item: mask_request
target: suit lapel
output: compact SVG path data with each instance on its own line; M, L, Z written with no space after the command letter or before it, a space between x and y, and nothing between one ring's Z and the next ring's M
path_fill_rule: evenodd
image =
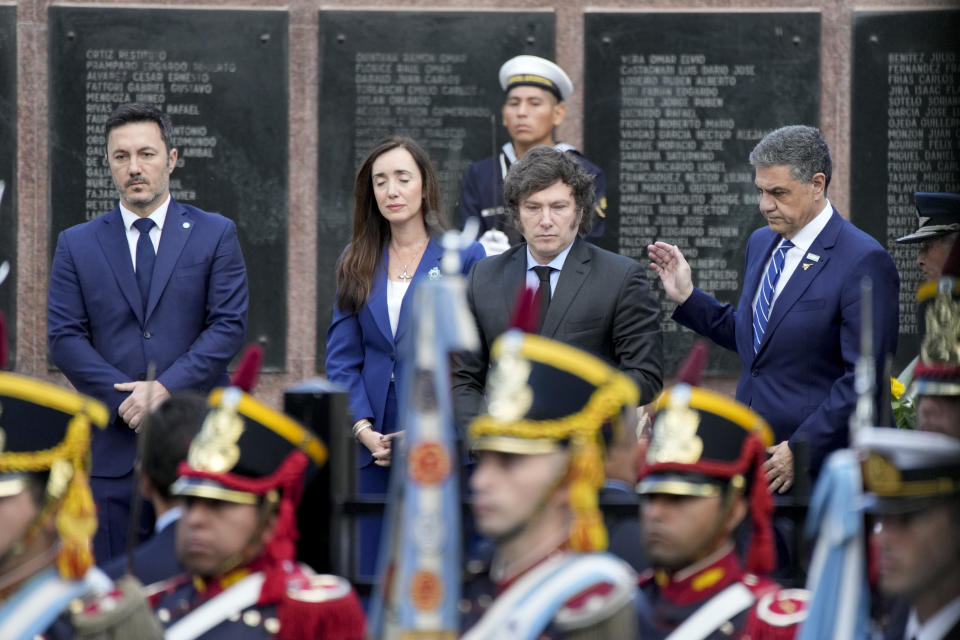
M126 231L119 208L115 208L110 212L102 217L96 231L97 238L106 260L114 274L117 284L128 304L142 325L144 319L139 287L138 287L131 258L130 250L126 235Z
M146 316L148 319L156 307L161 296L172 274L185 245L196 223L184 207L175 201L171 200L162 232L151 282Z
M389 344L394 344L394 338L390 325L387 301L387 286L388 252L385 248L378 268L374 275L368 306L376 325Z
M840 215L834 210L832 216L823 230L813 241L784 288L775 300L766 331L760 349L767 343L781 321L811 284L824 269L830 258L830 251L835 244L841 225ZM807 258L811 253L820 257L817 261Z
M500 290L504 296L504 302L507 313L505 317L509 320L514 310L520 288L526 286L526 243L521 243L512 249L513 253L505 264L501 275ZM481 304L482 301L475 301Z
M590 271L590 257L589 248L584 240L577 237L564 263L540 334L547 337L553 337L562 319L570 306L577 296Z
M431 238L426 247L411 281L411 285L402 300L396 337L396 342L400 343L404 335L408 329L410 309L414 304L412 296L414 284L429 276L431 269L437 268L438 272L443 253L442 247Z

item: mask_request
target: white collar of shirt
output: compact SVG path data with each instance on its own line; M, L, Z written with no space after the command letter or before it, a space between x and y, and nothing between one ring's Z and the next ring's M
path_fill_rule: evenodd
M182 509L180 506L176 506L169 509L156 518L154 532L157 534L164 530L164 529L178 520L182 514Z
M799 257L797 261L806 254L812 244L817 237L823 230L828 222L832 213L832 204L827 200L825 207L818 213L816 217L806 224L803 228L799 230L791 240L796 249L791 249L791 252L796 252Z
M559 276L568 255L572 247L573 241L571 244L546 265L541 265L535 260L530 251L529 245L526 245L526 258L527 262L526 281L527 288L538 289L540 280L533 268L539 266L548 266L554 268L550 275L551 297L555 291Z
M136 248L140 233L133 225L141 217L127 209L120 201L119 208L124 223L126 236L131 254L131 261L136 269ZM164 223L171 199L169 192L163 203L148 216L155 224L149 234L155 253L158 251L159 243Z
M783 268L774 290L773 299L771 303L771 311L777 298L783 290L801 261L807 254L810 247L828 223L833 211L831 203L827 201L825 207L809 222L803 228L799 230L791 240L794 246L788 250L785 256ZM752 308L756 307L757 299L760 294L761 287L758 286L752 301ZM761 271L761 279L765 273L773 256L772 252ZM782 244L782 239L775 248Z
M911 608L905 632L905 637L917 640L942 640L960 618L960 595L934 614L923 626L919 623L915 609Z

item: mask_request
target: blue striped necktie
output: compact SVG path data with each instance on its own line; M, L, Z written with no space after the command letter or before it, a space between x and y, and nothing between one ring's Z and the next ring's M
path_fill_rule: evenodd
M759 295L754 309L753 318L754 350L755 354L759 350L768 322L777 282L783 269L786 254L794 245L790 240L783 240L779 247L775 250L762 280Z

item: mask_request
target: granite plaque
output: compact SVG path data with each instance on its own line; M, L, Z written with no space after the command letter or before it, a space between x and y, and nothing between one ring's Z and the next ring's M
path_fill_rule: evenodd
M6 317L7 339L9 351L8 369L14 367L16 315L16 284L17 232L16 215L17 97L17 85L16 6L1 6L0 11L0 311ZM9 271L2 265L6 262ZM6 279L2 277L7 272Z
M724 302L737 303L741 289L746 239L751 231L763 225L748 154L765 133L784 124L818 124L820 16L817 12L768 12L760 13L587 13L586 22L584 154L599 164L607 174L609 210L604 247L648 263L646 246L656 239L678 245L691 265L695 284ZM686 353L695 334L668 319L674 307L651 270L652 287L660 292L666 375L673 375ZM707 373L718 375L738 375L741 363L734 352L712 347Z
M119 104L133 101L155 103L171 116L179 157L170 185L175 200L225 215L236 222L247 267L250 299L247 340L265 340L265 370L283 370L286 360L286 287L288 148L288 15L281 11L172 10L51 7L50 12L50 87L51 255L60 230L110 211L117 203L117 195L105 156L103 129L107 116Z
M923 277L916 263L919 244L896 244L895 239L917 230L917 215L913 195L917 191L960 192L960 38L960 11L931 11L855 12L853 20L853 75L851 151L851 220L876 238L893 256L901 277L900 299L889 303L899 304L901 336L893 373L897 374L919 351L922 330L916 311L916 290Z
M509 139L498 115L504 98L498 79L499 68L508 58L522 53L553 57L554 15L547 12L451 12L321 11L320 16L320 42L318 272L318 371L324 370L325 330L332 316L335 265L351 234L353 180L361 160L380 138L394 134L410 135L427 150L438 172L447 220L454 224L463 174L468 164L488 156Z

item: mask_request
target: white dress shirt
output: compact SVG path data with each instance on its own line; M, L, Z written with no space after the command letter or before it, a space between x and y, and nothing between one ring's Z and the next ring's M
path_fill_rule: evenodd
M535 260L531 253L528 244L526 250L527 263L526 280L526 287L531 288L535 290L539 289L540 283L539 275L532 269L539 266L548 266L553 269L550 274L551 298L553 297L560 273L567 257L572 247L573 241L569 246L562 251L552 260L546 265L542 265Z
M829 220L833 209L829 201L817 216L805 225L791 240L794 246L786 252L783 269L777 282L770 308L771 313L778 297L803 258L807 256L810 247L819 234L823 231ZM751 308L755 308L762 288L758 286L752 301ZM760 272L762 279L773 257L773 251L765 263L763 268ZM774 250L780 246L779 242Z
M133 226L136 221L140 219L138 215L126 208L121 201L119 205L120 211L125 225L126 235L131 256L131 261L134 266L134 270L136 270L136 249L139 238L141 234L137 228ZM158 250L163 227L171 198L169 193L164 202L148 216L156 225L150 229L149 235L154 247L155 254Z
M947 634L960 618L960 595L935 614L923 624L919 623L915 609L911 608L905 632L905 640L943 640Z

